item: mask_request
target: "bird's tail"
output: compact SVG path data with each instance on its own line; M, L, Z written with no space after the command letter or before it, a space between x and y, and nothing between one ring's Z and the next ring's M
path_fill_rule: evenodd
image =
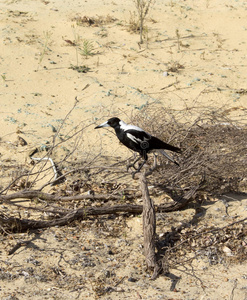
M151 141L154 146L155 144L155 149L164 149L179 153L181 153L182 152L180 148L170 145L155 137L152 137L150 143L151 145Z
M180 165L171 157L163 150L159 150L159 152L165 156L167 158L178 166ZM180 148L179 150L181 151Z

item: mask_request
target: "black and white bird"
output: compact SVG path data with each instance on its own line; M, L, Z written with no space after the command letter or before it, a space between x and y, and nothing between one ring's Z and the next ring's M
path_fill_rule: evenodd
M147 153L153 150L158 150L172 162L178 165L178 163L165 152L164 149L179 153L182 151L177 147L168 144L146 132L142 129L134 125L127 124L118 118L114 117L108 120L100 125L94 128L96 129L106 127L111 127L115 129L115 132L120 142L130 149L139 153L140 157L130 166L133 166L141 158L145 159L144 160L135 173L139 172L148 159Z

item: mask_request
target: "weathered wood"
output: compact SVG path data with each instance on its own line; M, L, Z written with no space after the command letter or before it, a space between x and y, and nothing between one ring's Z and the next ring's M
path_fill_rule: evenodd
M109 194L103 194L93 195L89 194L69 196L59 196L52 194L42 192L38 190L26 190L7 195L0 195L0 200L6 201L16 199L20 199L22 198L27 199L31 199L38 198L44 200L57 202L58 201L67 201L78 200L93 199L97 200L106 199L111 199L120 200L121 196Z
M64 226L76 220L80 220L85 219L89 216L91 216L124 213L141 214L143 211L143 205L138 205L126 204L124 205L120 205L97 207L86 207L73 210L63 210L58 208L47 208L48 211L57 215L51 220L41 220L23 219L14 217L10 217L5 214L0 213L0 225L3 231L7 230L11 232L23 232L30 230L52 227L53 226ZM145 174L140 180L141 188L143 192L143 200L146 207L144 212L145 218L145 228L152 238L147 236L147 240L146 244L149 244L148 239L153 243L155 236L155 228L151 224L155 223L155 210L160 213L174 211L181 209L191 201L193 200L193 196L197 189L196 188L190 191L181 198L171 204L163 205L155 207L153 203L149 203L150 199ZM31 190L27 191L22 191L8 195L0 195L0 202L11 205L15 205L21 208L38 210L38 207L26 207L16 203L11 200L18 199L33 199L38 198L47 201L55 202L88 199L114 199L121 196L111 195L83 195L64 197L41 192L36 190ZM153 265L153 254L149 254L148 258L150 256L148 265ZM146 250L148 253L153 253L153 245L150 250ZM46 211L43 207L41 210Z
M147 182L147 178L146 180L147 173L144 172L139 175L140 187L142 193L143 201L143 224L144 246L144 252L148 268L153 268L153 274L151 278L153 280L157 278L159 274L162 270L162 264L157 258L155 251L156 235L156 216L155 207L153 201L150 197Z
M51 227L56 226L63 226L68 224L76 220L81 220L85 219L89 216L97 215L114 214L123 212L130 213L135 213L140 214L142 211L142 206L134 205L117 205L110 207L91 207L81 208L76 210L72 210L63 216L59 218L55 218L51 220L40 220L24 219L12 217L7 217L6 215L0 214L0 225L7 230L11 230L11 232L24 232L27 230L31 230Z
M7 195L0 195L0 201L1 201L10 205L15 205L15 202L10 200L19 199L33 199L37 198L43 200L51 202L68 201L78 201L87 199L98 200L118 200L122 199L122 196L115 195L109 194L87 195L65 196L59 196L47 193L41 192L37 190L28 190L26 191L22 191L15 193ZM173 203L163 204L159 206L155 206L156 212L168 212L175 211L181 209L186 206L189 202L193 200L193 195L197 192L198 186L187 192L183 197L175 199ZM127 212L142 213L142 205L126 205L129 207ZM114 211L115 206L104 208L109 209ZM32 209L32 207L24 207L28 209ZM116 207L119 207L118 204ZM133 209L133 211L130 210Z
M142 215L143 221L144 246L144 252L148 268L149 267L150 267L154 268L156 264L155 249L155 245L156 225L156 220L154 203L150 197L147 184L146 176L144 172L139 175L140 187L142 193L143 201L143 211Z

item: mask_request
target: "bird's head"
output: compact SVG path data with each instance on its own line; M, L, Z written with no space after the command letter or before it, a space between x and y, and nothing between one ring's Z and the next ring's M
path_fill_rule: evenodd
M102 124L95 127L95 129L106 127L111 127L115 128L121 125L119 124L121 120L119 118L115 117L114 117L112 118L111 118L107 121L103 123Z

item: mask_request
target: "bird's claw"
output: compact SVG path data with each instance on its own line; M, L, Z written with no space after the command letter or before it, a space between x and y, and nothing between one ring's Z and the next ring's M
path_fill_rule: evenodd
M131 163L133 164L128 164L127 167L127 173L131 167L132 168L135 170L135 171L131 173L132 175L132 179L135 179L135 175L139 172L140 172L139 166L138 169L135 165L135 163Z
M135 179L135 175L141 171L138 170L132 173L132 179Z
M131 164L130 164L128 165L127 166L127 173L128 171L132 166Z
M130 168L135 168L133 169L138 170L138 168L136 168L134 164L131 164L127 165L127 173Z

